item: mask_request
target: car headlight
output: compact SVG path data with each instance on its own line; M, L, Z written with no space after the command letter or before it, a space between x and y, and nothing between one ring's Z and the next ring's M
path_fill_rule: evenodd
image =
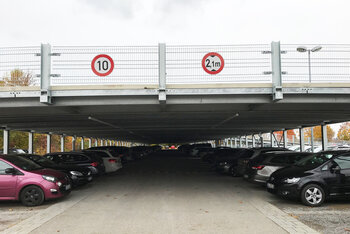
M81 172L77 171L70 171L70 174L76 176L83 176L83 174Z
M290 184L299 182L300 178L301 177L295 177L291 178L288 178L283 181L284 182Z
M53 176L45 175L43 175L42 178L48 181L53 182L53 183L57 181L57 178Z

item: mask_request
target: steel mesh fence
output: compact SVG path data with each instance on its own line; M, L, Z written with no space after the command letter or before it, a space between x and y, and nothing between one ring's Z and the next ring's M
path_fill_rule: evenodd
M286 73L282 77L283 82L301 83L308 82L311 77L311 83L324 82L350 82L350 45L321 45L322 49L316 52L310 52L310 67L311 72L309 72L309 64L308 53L307 51L303 53L297 51L297 48L301 45L291 44L281 45L281 50L287 52L281 55L281 61L282 71ZM307 49L311 49L319 45L308 44L304 45Z
M41 61L40 52L40 46L36 46L34 47L16 47L0 48L0 86L8 86L12 87L21 86L40 86L40 78L38 77L40 74L40 65Z
M220 45L216 46L167 46L166 51L166 58L167 84L200 84L223 83L265 83L272 82L271 74L267 74L266 72L271 70L271 55L262 52L271 50L270 45L265 44L261 45L228 45L224 46ZM211 52L215 52L220 54L224 60L224 67L222 71L215 75L209 74L202 68L202 60L205 55Z
M109 84L113 85L126 84L158 84L158 46L129 46L91 47L87 46L81 47L55 46L52 50L53 53L59 53L60 55L52 58L52 73L55 76L51 78L51 85L97 85ZM115 65L113 71L107 76L101 77L96 75L91 68L91 63L94 57L100 54L108 54L113 60Z

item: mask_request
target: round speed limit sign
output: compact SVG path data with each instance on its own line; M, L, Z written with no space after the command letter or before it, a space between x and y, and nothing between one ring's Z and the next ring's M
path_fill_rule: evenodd
M100 54L95 57L94 58L91 63L91 67L93 72L98 76L107 76L113 72L114 67L114 63L113 59L109 56L104 54Z
M205 55L202 60L202 66L205 72L209 73L207 74L212 74L212 75L220 73L223 70L224 66L224 61L223 57L219 54L215 52L212 52Z

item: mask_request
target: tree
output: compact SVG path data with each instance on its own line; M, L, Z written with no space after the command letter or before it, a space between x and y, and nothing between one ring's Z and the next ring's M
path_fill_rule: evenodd
M348 141L350 140L350 122L345 122L347 123L343 123L340 127L339 132L338 130L337 136L339 140Z
M15 69L11 71L10 74L6 74L3 78L4 79L0 82L0 86L29 86L34 84L33 74L29 72L25 72L19 69Z
M316 141L321 141L322 139L322 133L321 126L315 126L317 127L313 127L314 139ZM334 130L328 125L327 126L327 136L328 142L332 141L333 138L335 134ZM305 131L304 136L306 138L311 138L311 128L307 128Z

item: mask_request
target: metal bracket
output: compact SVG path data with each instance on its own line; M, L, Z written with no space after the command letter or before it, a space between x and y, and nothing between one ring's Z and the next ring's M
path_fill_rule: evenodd
M283 90L282 86L274 86L273 89L273 100L275 101L284 99L283 98Z

